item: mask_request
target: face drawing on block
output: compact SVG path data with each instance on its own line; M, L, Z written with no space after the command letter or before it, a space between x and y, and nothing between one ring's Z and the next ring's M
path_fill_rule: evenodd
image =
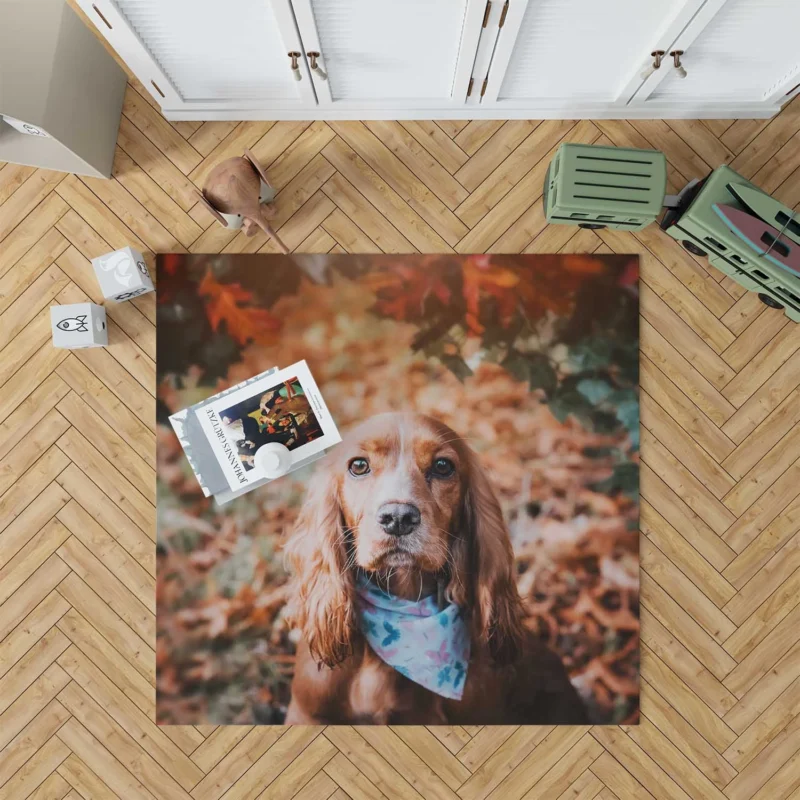
M86 321L87 315L80 315L72 318L66 318L58 322L56 326L59 329L66 332L88 332L88 326Z
M113 272L113 277L120 283L125 286L130 286L133 280L132 269L133 265L132 260L126 252L114 252L101 263L102 269L107 272Z

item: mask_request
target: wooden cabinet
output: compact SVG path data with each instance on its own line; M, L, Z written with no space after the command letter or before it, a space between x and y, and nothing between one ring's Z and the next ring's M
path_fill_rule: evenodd
M678 52L687 77L681 78L672 61L665 63L666 69L658 70L641 88L634 99L634 105L680 105L699 114L709 105L740 103L771 104L777 103L797 91L800 80L800 44L797 36L800 19L800 3L796 0L709 0L700 7L697 14L666 47L667 52Z
M328 77L312 72L312 79L319 109L402 109L412 107L444 108L463 105L486 4L484 0L303 0L291 0L306 59L314 58Z
M316 103L303 60L298 64L305 80L295 80L288 51L300 51L302 45L295 27L290 0L231 0L225 3L208 0L102 0L80 4L124 60L164 109L189 116L196 112L216 116L265 110L273 107L289 109L310 108Z
M769 117L800 90L800 51L795 42L800 16L799 0L470 0L216 0L76 0L172 119L437 118Z
M640 74L651 48L649 43L679 31L697 3L693 0L674 0L668 3L646 2L639 0L616 0L612 3L581 0L517 0L509 10L504 26L499 28L496 47L486 75L487 81L482 104L513 108L523 105L538 104L555 109L569 109L578 106L595 106L599 109L613 105L625 105L642 82Z

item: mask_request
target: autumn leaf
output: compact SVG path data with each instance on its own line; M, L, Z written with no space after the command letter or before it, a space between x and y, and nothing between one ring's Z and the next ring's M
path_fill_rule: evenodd
M251 304L258 301L249 290L243 289L239 283L219 283L209 267L198 287L198 293L206 299L206 313L213 331L217 332L221 323L225 323L228 334L241 346L251 341L261 344L271 343L282 326L282 321L274 316L267 310Z
M624 287L634 287L638 284L639 276L639 264L638 259L632 258L626 265L623 271L620 275L617 281L618 285Z
M584 255L542 255L537 259L535 271L527 270L521 277L517 293L520 308L529 320L536 320L548 312L563 316L570 314L574 306L576 292L591 276L600 275L606 268L603 262L596 258Z
M559 257L564 270L582 277L602 274L607 268L606 264L602 260L590 255L580 254L566 254Z
M163 266L164 269L167 275L173 276L177 273L184 261L184 257L182 254L174 253L160 255L158 261L159 266Z
M484 332L485 328L480 321L480 300L482 295L494 298L496 313L502 326L506 327L512 318L518 302L516 288L521 279L511 269L492 263L489 256L473 256L465 259L463 266L463 292L467 310L466 321L469 330L478 335Z
M433 263L426 269L421 269L417 266L399 262L391 265L389 269L371 272L364 276L364 282L377 296L375 310L398 321L418 320L425 316L426 302L432 297L437 298L444 307L452 300L452 292L444 278L444 269Z

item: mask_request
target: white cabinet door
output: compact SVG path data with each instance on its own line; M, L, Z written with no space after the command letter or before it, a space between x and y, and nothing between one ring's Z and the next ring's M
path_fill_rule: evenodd
M407 110L463 106L487 0L291 0L305 56L318 52L317 64L327 75L326 81L317 74L311 76L320 108Z
M288 0L116 0L77 0L82 8L165 110L191 111L194 107L210 111L315 107L316 101L304 60L299 60L300 82L292 70L290 52L300 53L301 45Z
M747 103L780 103L784 97L792 94L800 81L800 0L709 0L696 20L671 43L669 50L683 50L681 61L687 76L682 79L670 60L637 95L634 103L652 105L675 104L699 116L714 104Z
M486 78L486 86L481 105L493 105L503 108L526 107L568 112L572 110L603 109L626 103L642 83L641 73L651 59L649 54L665 41L672 41L703 0L672 0L665 2L644 0L509 0L505 23L499 31L494 54Z

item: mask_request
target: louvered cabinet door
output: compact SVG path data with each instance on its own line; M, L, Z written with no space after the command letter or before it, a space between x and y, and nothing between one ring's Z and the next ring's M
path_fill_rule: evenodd
M441 108L452 105L463 105L487 0L291 0L306 59L315 59L318 69L311 77L320 107L350 109L375 110Z
M242 117L250 110L315 108L316 101L304 60L299 56L296 70L292 69L291 51L300 54L301 44L288 0L105 0L78 0L79 4L169 116L169 111L190 112L195 108L210 112L242 110Z
M478 76L485 84L481 105L569 112L574 109L605 109L626 103L642 83L640 74L650 60L649 53L659 47L659 42L672 39L703 0L671 0L667 2L647 0L509 0L503 27L498 30L497 42L486 76Z
M709 0L702 12L669 46L672 51L683 50L680 60L686 74L683 78L671 60L650 83L637 94L635 102L649 107L669 104L696 111L698 117L715 106L735 102L756 104L782 102L800 90L800 0Z

